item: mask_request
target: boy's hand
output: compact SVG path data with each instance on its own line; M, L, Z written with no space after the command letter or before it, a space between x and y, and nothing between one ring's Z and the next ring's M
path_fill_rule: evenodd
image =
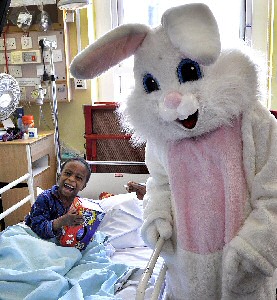
M66 223L66 224L63 225L72 226L77 226L83 224L83 219L82 215L79 215L77 211L74 207L71 207L67 213L63 216Z
M79 215L76 209L72 207L69 210L66 214L58 218L53 221L53 227L54 231L56 231L64 226L77 226L83 224L83 220L84 222L82 215Z

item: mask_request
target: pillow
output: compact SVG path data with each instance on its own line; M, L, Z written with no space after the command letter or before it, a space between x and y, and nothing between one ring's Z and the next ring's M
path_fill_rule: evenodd
M108 240L114 248L118 249L132 247L138 247L145 246L140 234L140 229L143 222L142 217L142 201L138 200L135 193L127 193L108 197L98 202L105 213L105 215L98 229L100 231L108 235L109 239Z

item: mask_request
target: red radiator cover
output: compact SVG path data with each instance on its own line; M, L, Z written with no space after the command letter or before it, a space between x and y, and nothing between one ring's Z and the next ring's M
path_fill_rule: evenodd
M121 129L117 115L115 112L118 104L115 102L99 102L92 105L84 105L85 128L85 132L84 136L86 141L85 145L86 151L86 159L90 161L132 161L145 162L145 147L138 148L134 148L130 142L130 135L125 134ZM92 172L105 173L125 173L148 174L147 166L142 165L121 166L117 165L113 166L101 165L96 166L92 166Z

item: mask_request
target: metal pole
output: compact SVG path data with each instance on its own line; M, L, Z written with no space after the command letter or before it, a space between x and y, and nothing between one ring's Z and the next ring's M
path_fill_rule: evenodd
M56 85L55 70L53 58L53 49L51 44L49 51L50 53L50 64L51 72L50 76L51 84L51 92L53 107L53 118L55 129L55 148L56 152L57 170L57 176L56 181L58 178L58 174L60 174L61 168L61 162L60 143L59 135L58 118L58 111L57 102Z

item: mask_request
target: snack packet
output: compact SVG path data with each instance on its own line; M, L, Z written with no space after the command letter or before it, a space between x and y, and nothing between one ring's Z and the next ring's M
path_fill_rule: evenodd
M79 214L83 216L84 222L82 225L76 226L64 226L62 229L62 234L60 238L60 242L61 246L70 247L75 247L80 250L84 250L93 238L94 234L99 226L105 214L99 205L87 199L81 198L76 197L71 205L77 210Z

